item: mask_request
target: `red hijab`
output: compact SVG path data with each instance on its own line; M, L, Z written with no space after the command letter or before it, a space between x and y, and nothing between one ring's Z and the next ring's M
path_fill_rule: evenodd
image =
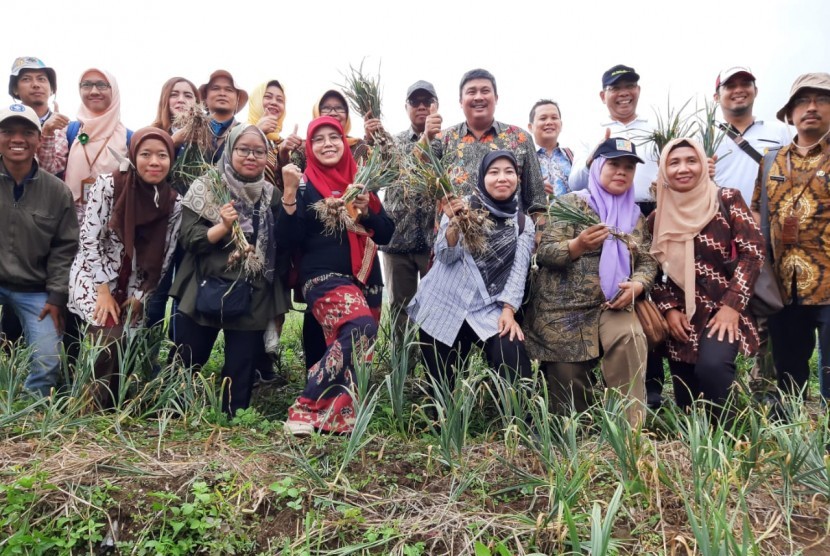
M310 182L323 198L342 196L348 186L352 184L357 171L357 166L352 153L346 142L343 130L340 124L334 117L323 116L313 120L308 127L306 137L306 161L305 180ZM373 231L367 230L358 224L347 229L353 274L360 282L365 284L370 274L377 251L377 247L371 238ZM343 155L335 166L325 166L318 161L312 149L312 136L322 126L332 127L344 138ZM375 214L380 210L380 201L374 193L370 193L369 210Z

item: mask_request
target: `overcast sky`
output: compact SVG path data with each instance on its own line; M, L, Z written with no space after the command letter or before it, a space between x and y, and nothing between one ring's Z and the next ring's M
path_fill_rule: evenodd
M711 97L719 70L736 65L748 65L756 75L759 94L754 110L757 117L770 120L787 98L791 84L800 73L830 70L830 3L825 0L755 1L701 0L697 2L521 1L454 2L450 0L332 2L327 0L202 2L144 0L140 2L43 0L14 8L18 15L5 20L1 60L9 69L15 56L37 55L58 71L58 101L61 112L74 119L80 102L76 88L82 71L93 66L107 69L117 77L122 93L122 120L133 130L148 124L154 117L162 83L173 75L182 75L200 86L216 68L228 69L245 89L275 77L284 85L288 101L284 136L297 123L303 136L311 115L311 106L325 90L343 81L341 73L366 58L364 69L375 72L380 63L384 125L394 133L409 127L404 109L405 89L418 78L431 81L437 89L446 126L462 120L458 99L459 78L467 70L483 66L496 76L499 96L496 119L525 127L530 107L539 98L553 98L561 103L564 125L561 140L565 145L595 128L606 113L598 97L601 73L618 62L633 66L641 76L640 114L653 118L652 105L664 110L668 94L677 106L692 96ZM362 134L362 123L354 117L353 134Z

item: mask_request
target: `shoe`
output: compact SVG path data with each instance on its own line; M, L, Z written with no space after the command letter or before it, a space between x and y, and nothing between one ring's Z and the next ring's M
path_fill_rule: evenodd
M274 372L273 368L267 368L265 369L255 369L254 386L255 387L262 385L284 385L288 382Z
M284 431L288 434L298 437L303 437L310 436L315 430L311 424L299 421L294 421L288 420L284 422Z

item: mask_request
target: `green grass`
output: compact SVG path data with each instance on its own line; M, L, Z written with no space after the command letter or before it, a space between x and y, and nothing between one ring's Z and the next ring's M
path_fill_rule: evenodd
M407 357L384 340L390 326L385 318L374 358L359 368L358 426L351 436L316 435L302 440L284 436L281 425L290 404L304 385L300 313L291 313L284 327L280 368L289 384L257 388L251 408L228 420L219 410L217 378L222 364L221 339L202 374L171 366L151 381L146 356L158 336L139 334L128 348L132 372L111 411L94 411L89 401L91 359L97 346L87 345L65 391L50 400L32 400L21 389L26 370L26 351L18 346L0 355L0 554L380 554L413 555L442 554L498 555L561 554L828 554L823 542L830 531L830 422L817 402L785 401L786 421L777 421L738 391L730 426L712 425L702 405L685 415L670 404L648 417L646 430L632 429L623 417L624 402L610 394L584 414L554 415L543 378L510 381L485 368L479 356L470 357L454 386L428 383L420 366L407 374ZM742 374L750 363L740 360ZM812 401L818 388L811 382Z

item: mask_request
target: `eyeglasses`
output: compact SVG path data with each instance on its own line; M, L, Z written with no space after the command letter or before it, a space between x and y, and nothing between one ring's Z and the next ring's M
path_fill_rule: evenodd
M611 92L631 91L638 87L638 82L624 82L626 83L610 85L606 87L606 91Z
M318 135L311 138L311 143L318 146L323 144L327 141L332 144L339 144L343 142L342 135L336 134L331 134L327 136Z
M348 111L345 107L339 106L334 107L330 106L324 106L320 108L320 114L334 114L332 113L340 114L344 114Z
M433 97L421 97L419 98L413 98L407 99L407 102L411 107L416 108L419 106L427 106L427 107L437 100Z
M244 147L238 147L233 150L245 159L252 155L256 159L265 159L267 152L263 149L252 149Z
M814 102L817 106L822 107L830 106L830 95L815 95L811 96L796 97L792 102L793 107L806 107Z
M94 88L100 91L105 91L111 88L110 84L104 81L82 81L79 85L80 89L85 91L89 91Z

